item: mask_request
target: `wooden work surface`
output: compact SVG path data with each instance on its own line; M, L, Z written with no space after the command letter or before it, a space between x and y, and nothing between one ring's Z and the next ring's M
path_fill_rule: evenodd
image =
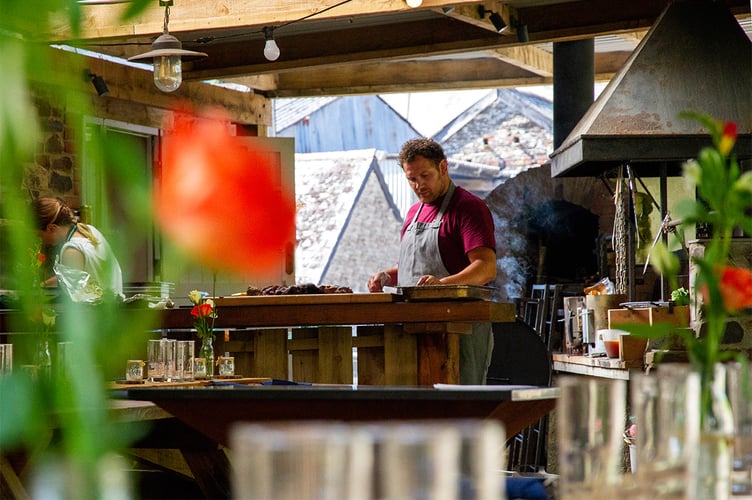
M477 322L515 322L515 304L489 301L469 300L446 300L411 302L395 301L394 294L374 293L370 294L339 294L239 297L217 298L218 316L215 321L215 328L284 327L334 325L396 324L415 323ZM193 328L193 319L190 315L190 307L162 310L162 328Z
M629 369L642 369L643 365L643 360L636 360L624 361L619 359L603 357L592 357L581 355L571 355L560 353L553 353L553 367L554 371L566 373L586 375L607 378L629 380Z
M558 397L558 388L510 386L452 386L448 389L429 387L391 387L332 385L297 386L262 386L229 385L225 386L131 389L126 392L128 399L152 401L183 422L220 444L228 446L228 432L233 423L247 421L320 420L357 421L491 418L503 422L507 435L514 435L552 410Z

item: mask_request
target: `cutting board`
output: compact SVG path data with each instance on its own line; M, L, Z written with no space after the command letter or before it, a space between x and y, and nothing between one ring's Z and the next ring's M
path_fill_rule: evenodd
M402 301L402 296L389 293L333 293L330 294L273 295L245 296L239 296L219 297L214 300L217 307L223 307L265 305L312 305L345 304L388 303Z

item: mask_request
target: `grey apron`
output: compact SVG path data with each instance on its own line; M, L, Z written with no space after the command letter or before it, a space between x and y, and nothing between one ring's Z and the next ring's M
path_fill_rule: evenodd
M439 249L438 238L442 220L455 189L455 185L451 182L436 218L431 222L417 222L418 217L424 205L420 206L413 219L407 228L401 241L398 268L398 286L416 286L420 277L429 274L442 279L450 274L444 265ZM493 337L490 323L474 323L472 334L460 335L460 383L467 385L485 384L486 377L493 347Z

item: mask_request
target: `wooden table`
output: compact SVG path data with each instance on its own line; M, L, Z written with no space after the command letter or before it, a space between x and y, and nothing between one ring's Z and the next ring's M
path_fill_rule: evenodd
M235 356L236 373L249 377L265 377L317 383L353 384L353 348L357 348L357 379L359 385L427 385L459 382L459 335L471 333L472 322L515 322L515 304L480 300L452 300L406 301L398 294L385 293L293 295L217 298L215 354L230 352ZM189 307L154 311L164 335L171 338L195 338ZM16 328L11 320L17 312L3 309L0 313L0 339ZM59 314L64 315L66 310L62 306Z
M470 333L473 322L514 322L515 316L514 304L479 300L404 301L400 295L385 293L363 294L338 294L240 297L225 297L216 299L218 316L215 323L218 332L215 352L230 352L235 356L236 372L248 376L259 376L317 383L349 384L353 382L352 348L358 348L358 383L374 385L427 385L459 382L459 335ZM193 323L189 307L162 311L162 328L169 330L190 329ZM289 372L289 356L292 356L292 377ZM358 333L353 337L353 328L356 324Z
M329 385L297 386L262 386L228 385L224 386L128 389L125 394L128 399L153 402L176 418L222 445L229 445L228 432L233 423L248 421L328 420L341 421L419 420L430 419L496 419L503 423L508 435L513 435L539 419L554 408L559 392L558 388L522 386L451 386L447 389L430 387L392 387Z

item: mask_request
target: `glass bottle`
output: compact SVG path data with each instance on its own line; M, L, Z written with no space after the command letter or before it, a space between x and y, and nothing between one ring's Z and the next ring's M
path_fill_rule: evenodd
M211 335L206 335L202 340L202 344L199 353L199 357L205 359L206 365L206 377L211 379L214 375L214 363L215 359L214 352L213 340Z

